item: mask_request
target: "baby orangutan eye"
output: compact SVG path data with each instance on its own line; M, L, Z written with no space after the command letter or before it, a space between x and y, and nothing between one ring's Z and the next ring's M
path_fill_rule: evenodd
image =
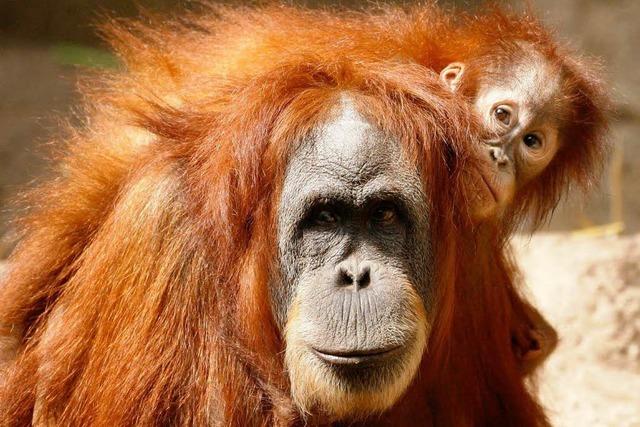
M540 137L538 135L534 134L528 134L523 137L523 141L524 143L529 149L536 150L540 149L542 146L542 141Z
M499 105L494 109L493 113L493 117L500 123L505 126L510 126L512 121L512 110L509 106L503 105Z

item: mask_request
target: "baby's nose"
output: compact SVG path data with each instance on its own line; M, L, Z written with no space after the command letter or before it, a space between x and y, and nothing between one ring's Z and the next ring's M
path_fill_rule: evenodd
M490 147L489 150L489 154L493 162L494 161L499 166L505 166L509 163L509 158L501 147Z

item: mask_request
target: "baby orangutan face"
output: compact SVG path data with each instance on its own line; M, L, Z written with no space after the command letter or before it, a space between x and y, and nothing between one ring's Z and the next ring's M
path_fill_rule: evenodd
M474 109L485 129L486 133L481 149L481 158L486 160L485 167L477 183L477 204L473 210L474 218L480 220L498 216L508 207L517 192L527 185L535 185L533 181L551 162L559 148L559 128L562 117L562 83L560 69L535 52L523 52L523 57L507 65L502 64L494 69L487 70L478 80L472 101ZM441 73L441 80L456 92L464 77L465 64L451 63Z

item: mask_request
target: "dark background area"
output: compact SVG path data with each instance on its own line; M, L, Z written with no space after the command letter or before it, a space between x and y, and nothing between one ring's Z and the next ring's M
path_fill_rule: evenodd
M139 0L135 2L130 0L1 0L0 27L0 33L10 39L35 42L52 42L59 41L93 44L99 44L100 40L95 31L95 24L100 22L100 15L106 15L123 17L137 15L139 10L144 9L152 11L167 12L173 13L185 8L197 8L196 2L181 0Z
M95 26L106 16L136 16L141 9L174 14L185 8L198 9L198 3L190 1L146 0L0 0L0 242L0 258L7 255L12 245L9 218L17 216L12 204L21 190L47 171L48 142L55 140L64 120L74 120L72 114L79 101L75 88L76 78L90 67L109 67L115 64L98 37ZM559 36L585 54L600 57L605 65L618 111L611 134L616 146L608 169L598 190L585 203L581 198L571 197L561 205L547 229L571 231L587 228L592 232L607 233L620 231L622 223L626 234L640 231L640 144L636 135L640 134L640 25L640 0L539 0L531 2L538 14L558 31ZM307 1L294 3L315 7L338 4L347 7L361 7L367 3L356 1ZM456 4L474 8L478 1L443 1L442 4ZM611 224L618 225L595 230L589 227Z
M175 13L183 9L198 9L200 2L187 0L67 0L2 0L2 14L0 14L0 31L11 37L26 40L47 42L52 40L91 43L99 43L99 39L95 32L94 25L101 14L107 14L113 16L134 16L142 9L153 11ZM310 7L337 6L355 8L361 8L369 4L378 4L374 2L354 0L331 1L323 0L290 1L290 4L304 5ZM471 7L478 4L478 0L464 1L447 0L440 3ZM255 4L256 2L225 1L224 4Z

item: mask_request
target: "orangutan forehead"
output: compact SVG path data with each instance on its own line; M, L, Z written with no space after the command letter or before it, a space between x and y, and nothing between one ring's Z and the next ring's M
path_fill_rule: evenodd
M312 133L294 155L289 165L286 187L295 189L296 198L300 200L309 200L320 196L319 191L325 197L348 199L349 203L360 204L370 197L386 193L390 196L394 196L411 199L412 204L424 204L424 194L417 168L410 163L401 146L393 136L386 135L359 113L351 97L343 96L340 100L331 119Z

